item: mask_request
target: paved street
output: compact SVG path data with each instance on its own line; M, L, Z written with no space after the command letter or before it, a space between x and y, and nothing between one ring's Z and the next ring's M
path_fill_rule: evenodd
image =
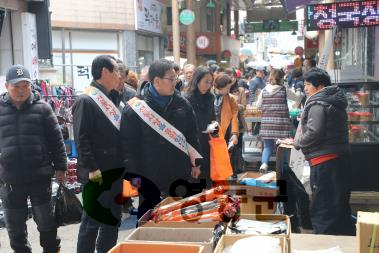
M79 229L79 224L71 225L70 226L60 227L58 231L60 237L62 241L61 245L62 247L61 253L72 253L76 252L76 247L77 237ZM39 244L39 234L36 225L32 219L29 219L27 223L28 226L29 240L32 246L33 252L42 252L42 249ZM131 216L124 220L121 226L118 239L119 242L124 240L124 239L132 230L135 226L136 222L136 216ZM6 229L4 228L0 228L0 244L1 242L0 251L2 253L13 253L9 245L9 241Z

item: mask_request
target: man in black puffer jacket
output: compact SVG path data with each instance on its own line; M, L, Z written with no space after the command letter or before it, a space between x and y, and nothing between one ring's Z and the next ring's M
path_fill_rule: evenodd
M57 236L57 227L53 213L51 197L51 178L54 172L58 181L63 183L67 163L67 159L63 140L56 116L48 104L39 99L39 95L31 91L31 82L28 70L19 64L10 68L6 76L6 87L8 91L0 96L0 194L5 210L5 219L12 249L16 252L31 252L30 245L27 240L26 222L28 209L27 198L30 197L33 213L40 235L40 242L43 252L58 252L60 247L60 240Z
M134 111L130 105L127 105L123 111L120 130L124 161L127 172L134 174L129 176L132 180L132 184L138 187L140 186L139 193L144 197L144 201L140 203L137 216L140 217L148 210L152 208L160 202L161 194L175 196L175 183L180 184L180 179L185 180L189 179L190 175L196 179L200 174L200 169L198 165L201 160L197 160L198 164L191 164L191 160L187 154L172 144L152 128ZM192 107L187 100L183 98L175 88L177 78L171 62L163 59L152 63L149 69L149 74L150 82L146 83L141 89L141 93L137 95L138 99L143 100L155 112L161 117L167 121L183 134L187 142L199 151L199 142L197 136L197 127L195 115ZM141 183L136 179L142 178Z
M347 107L347 100L343 92L336 86L331 86L330 78L326 71L317 68L313 68L304 74L304 89L308 98L301 119L301 132L295 140L295 148L301 149L311 166L311 173L310 180L312 192L311 218L314 231L317 234L355 235L355 229L353 223L349 204L350 192L349 185L350 163L350 148L348 138L348 131L346 107Z

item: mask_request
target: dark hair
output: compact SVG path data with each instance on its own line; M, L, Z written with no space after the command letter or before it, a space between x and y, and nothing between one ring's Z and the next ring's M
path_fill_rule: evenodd
M128 76L129 70L125 63L119 60L117 60L118 67L120 72L121 73L119 74L124 73L125 77Z
M234 69L230 68L226 68L225 71L225 72L227 75L236 77L237 75Z
M173 68L175 71L176 72L180 70L180 66L178 64L174 63L173 64Z
M314 67L310 69L303 75L305 81L311 83L312 85L313 86L317 88L318 86L322 85L326 87L329 86L331 86L331 80L329 75L325 70L315 67Z
M215 77L215 79L214 84L215 88L220 89L224 88L228 85L231 84L232 81L230 77L226 74L220 74Z
M216 70L216 72L223 72L226 70L222 67L218 67Z
M317 64L315 60L313 59L309 59L308 58L311 69L312 67L316 67Z
M302 76L303 74L301 69L294 69L292 72L292 78L298 78Z
M203 67L198 67L195 71L193 75L192 82L191 80L190 87L190 92L193 93L193 92L198 91L198 85L203 78L208 74L210 74L212 77L213 80L213 74L210 70L209 68Z
M167 71L171 70L173 69L173 65L171 61L165 59L161 59L156 61L155 61L150 65L148 73L150 82L154 82L153 81L155 77L163 78Z
M281 70L277 69L272 69L272 70L269 77L269 82L273 85L283 85L283 75Z
M218 68L219 68L217 64L212 64L209 68L212 73L216 72Z
M108 69L111 72L113 72L114 68L114 66L112 62L112 60L116 61L115 57L114 57L110 55L102 55L98 56L93 60L91 69L91 73L95 81L101 78L102 70L104 68Z

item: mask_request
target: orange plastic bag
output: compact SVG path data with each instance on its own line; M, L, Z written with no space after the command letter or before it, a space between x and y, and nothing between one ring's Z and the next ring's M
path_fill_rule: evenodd
M122 192L123 197L134 197L138 196L138 189L132 186L130 182L131 181L124 180L123 183L123 194Z
M220 127L219 130L218 137L214 137L210 134L210 138L209 142L210 146L210 169L211 179L214 181L224 181L228 179L233 173L231 164L226 142L223 134Z

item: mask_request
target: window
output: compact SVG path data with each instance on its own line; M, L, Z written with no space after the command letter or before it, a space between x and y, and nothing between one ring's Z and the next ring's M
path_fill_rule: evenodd
M171 26L172 24L172 7L167 7L166 9L167 25Z
M375 74L375 27L370 27L372 28L367 28L367 75L370 76L374 76Z

